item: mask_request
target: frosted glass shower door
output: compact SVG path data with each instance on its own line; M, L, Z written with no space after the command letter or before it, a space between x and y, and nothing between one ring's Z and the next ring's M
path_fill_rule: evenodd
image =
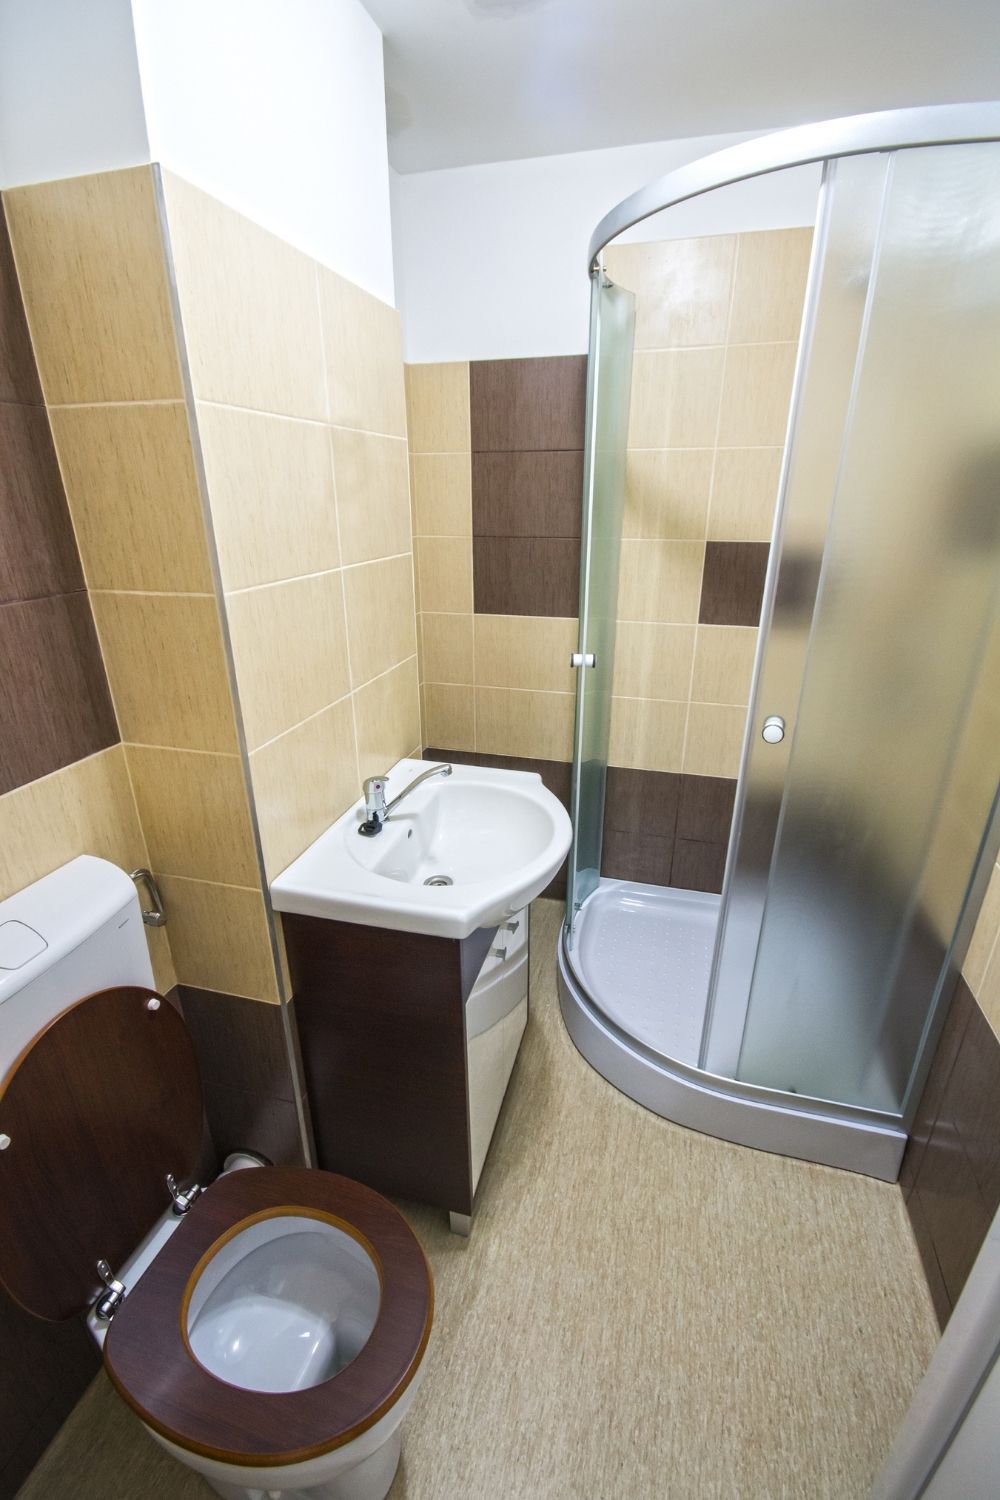
M995 707L983 715L984 694L996 703L996 614L1000 565L1000 146L988 143L904 150L842 163L827 182L827 247L871 245L839 279L836 255L822 268L810 349L801 373L772 631L762 659L746 773L748 806L754 805L754 782L769 784L774 845L756 871L762 911L736 1077L747 1082L891 1114L900 1113L990 816L1000 756L995 736L969 727L995 719ZM795 547L796 506L815 509L822 498L826 536L821 548ZM787 721L783 743L762 742L763 720L776 713ZM856 219L838 224L838 207Z
M574 831L567 891L567 933L571 941L576 912L599 882L615 644L620 544L623 523L625 463L630 398L635 309L634 294L611 283L601 269L592 275L581 556L579 639L571 812Z

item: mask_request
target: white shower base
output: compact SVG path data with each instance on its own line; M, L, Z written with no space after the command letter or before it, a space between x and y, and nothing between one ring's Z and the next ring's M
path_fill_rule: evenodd
M745 1145L855 1171L890 1181L896 1180L907 1136L900 1127L864 1117L861 1112L826 1106L710 1073L697 1067L720 898L712 895L603 879L578 913L572 951L568 951L564 932L558 946L558 976L561 1011L571 1038L586 1060L616 1088L661 1116L706 1134Z

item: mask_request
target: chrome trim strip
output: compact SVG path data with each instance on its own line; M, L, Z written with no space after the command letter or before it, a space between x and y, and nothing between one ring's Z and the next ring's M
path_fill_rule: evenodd
M979 103L920 107L858 115L781 130L710 154L654 180L625 199L601 219L591 239L588 254L588 268L593 268L602 250L622 232L654 214L721 187L791 167L807 165L846 156L935 145L967 143L1000 139L1000 102L987 101Z

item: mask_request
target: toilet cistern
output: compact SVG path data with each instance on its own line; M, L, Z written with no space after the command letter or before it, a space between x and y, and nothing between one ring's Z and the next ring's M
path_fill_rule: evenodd
M373 837L379 833L391 813L408 795L429 778L438 775L449 777L452 773L452 766L448 764L439 764L431 767L415 778L397 796L387 803L385 799L385 784L389 777L389 773L366 779L363 784L366 817L357 831L364 837Z

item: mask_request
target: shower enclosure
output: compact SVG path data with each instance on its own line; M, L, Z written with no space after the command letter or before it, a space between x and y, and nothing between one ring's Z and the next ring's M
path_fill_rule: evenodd
M575 833L559 962L562 1015L581 1053L616 1086L657 1113L718 1137L894 1179L1000 837L1000 104L897 111L777 133L687 166L627 199L598 226L591 249L592 300L572 813ZM601 849L610 730L635 300L604 273L604 247L642 219L717 188L804 163L821 164L822 182L722 895L601 878Z

